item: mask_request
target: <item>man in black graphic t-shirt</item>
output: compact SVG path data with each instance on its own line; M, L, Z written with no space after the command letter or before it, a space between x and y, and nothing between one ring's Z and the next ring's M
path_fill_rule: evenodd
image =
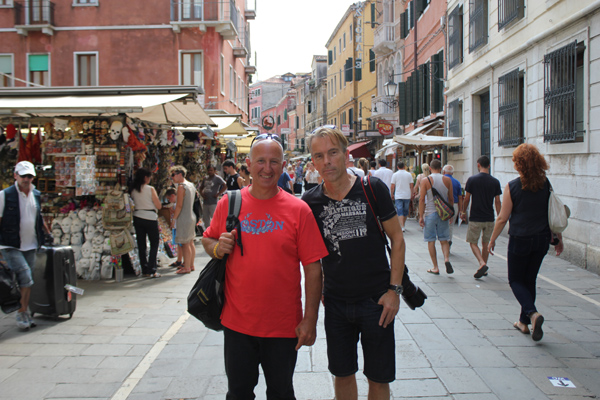
M227 190L236 190L241 189L242 185L243 179L236 171L234 162L230 160L223 161L223 171L225 175L226 180Z
M337 128L320 127L309 138L309 146L315 166L324 182L305 193L302 198L311 208L330 254L322 260L324 279L325 326L328 351L329 369L335 377L335 398L357 398L357 387L355 374L358 370L357 353L357 340L360 334L364 357L364 373L369 383L369 398L389 398L389 383L395 379L394 320L399 308L399 295L403 289L401 285L404 268L405 248L404 239L388 187L379 179L371 177L371 186L378 203L370 206L360 178L346 173L346 162L349 156L347 140ZM385 244L380 233L374 213L379 215L385 232L392 241L391 268L386 255Z

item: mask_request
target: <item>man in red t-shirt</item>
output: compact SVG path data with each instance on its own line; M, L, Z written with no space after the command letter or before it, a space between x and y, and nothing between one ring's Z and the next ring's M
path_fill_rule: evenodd
M314 344L316 337L316 325L322 289L321 259L328 254L312 212L306 203L278 188L277 182L284 164L282 147L277 136L268 134L258 135L252 144L247 164L253 179L251 186L241 189L242 203L240 212L241 232L234 230L229 234L226 230L226 219L228 211L228 196L224 196L218 203L210 227L205 231L202 243L208 255L219 258L228 253L225 282L225 301L221 318L224 328L226 373L228 378L228 398L253 398L259 374L258 365L262 365L270 398L295 399L292 380L298 350L301 346ZM303 315L301 299L301 277L300 262L303 266L305 278L305 309ZM243 250L235 242L240 234Z

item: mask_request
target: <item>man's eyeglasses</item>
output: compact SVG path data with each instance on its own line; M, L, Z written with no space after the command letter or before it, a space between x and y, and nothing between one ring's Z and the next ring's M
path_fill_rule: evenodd
M258 141L270 139L275 141L279 143L281 146L282 142L281 139L278 135L274 134L270 134L264 133L259 135L258 135L253 139L251 143L251 147L252 147L254 143Z
M19 175L21 178L32 179L34 178L34 175L30 174L26 174L24 175Z
M177 171L179 172L175 172L171 173L171 177L173 178L176 174L180 174L182 172Z
M311 132L311 134L315 134L316 133L322 129L337 129L336 125L332 125L328 124L329 125L325 125L318 127Z

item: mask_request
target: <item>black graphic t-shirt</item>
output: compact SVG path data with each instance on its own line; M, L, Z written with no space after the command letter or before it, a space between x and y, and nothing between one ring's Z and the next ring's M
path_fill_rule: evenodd
M348 301L362 300L376 295L386 290L390 282L390 269L383 240L361 184L361 179L357 178L351 190L343 200L337 201L324 195L322 184L306 192L302 198L311 208L330 254L322 260L324 273L324 295L337 299ZM371 177L371 185L378 203L372 207L378 212L383 222L397 215L387 187L381 180ZM367 186L364 190L370 190Z
M230 190L236 190L240 189L239 185L237 181L239 174L237 173L233 175L227 177L226 181L227 189Z

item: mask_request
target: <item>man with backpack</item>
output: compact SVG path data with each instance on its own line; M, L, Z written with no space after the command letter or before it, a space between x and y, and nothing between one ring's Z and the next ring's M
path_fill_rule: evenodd
M295 196L280 189L277 182L284 165L282 143L277 135L263 134L254 138L246 162L253 179L252 185L241 189L240 227L228 232L226 228L229 196L225 195L218 203L210 226L204 233L202 243L207 254L220 259L227 253L224 292L225 300L220 320L224 328L224 346L225 368L228 381L227 399L252 399L259 376L259 363L263 368L269 399L294 399L293 376L299 347L312 345L316 337L316 325L322 289L321 260L327 253L310 208ZM305 306L302 312L300 262L304 268L305 284Z
M323 183L306 192L302 198L311 208L329 252L323 259L325 323L329 369L334 376L335 397L339 399L357 399L357 384L355 375L358 370L357 342L360 335L364 357L364 374L368 379L370 399L390 399L389 383L395 380L395 357L394 320L399 308L399 295L403 292L402 279L404 271L405 245L401 227L387 186L379 178L368 178L366 189L360 177L347 172L345 163L349 160L348 141L338 128L319 127L308 137L308 144L315 166L323 179ZM378 217L386 235L391 239L391 269L387 257L384 239L379 229ZM378 204L371 204L366 191L371 191Z

